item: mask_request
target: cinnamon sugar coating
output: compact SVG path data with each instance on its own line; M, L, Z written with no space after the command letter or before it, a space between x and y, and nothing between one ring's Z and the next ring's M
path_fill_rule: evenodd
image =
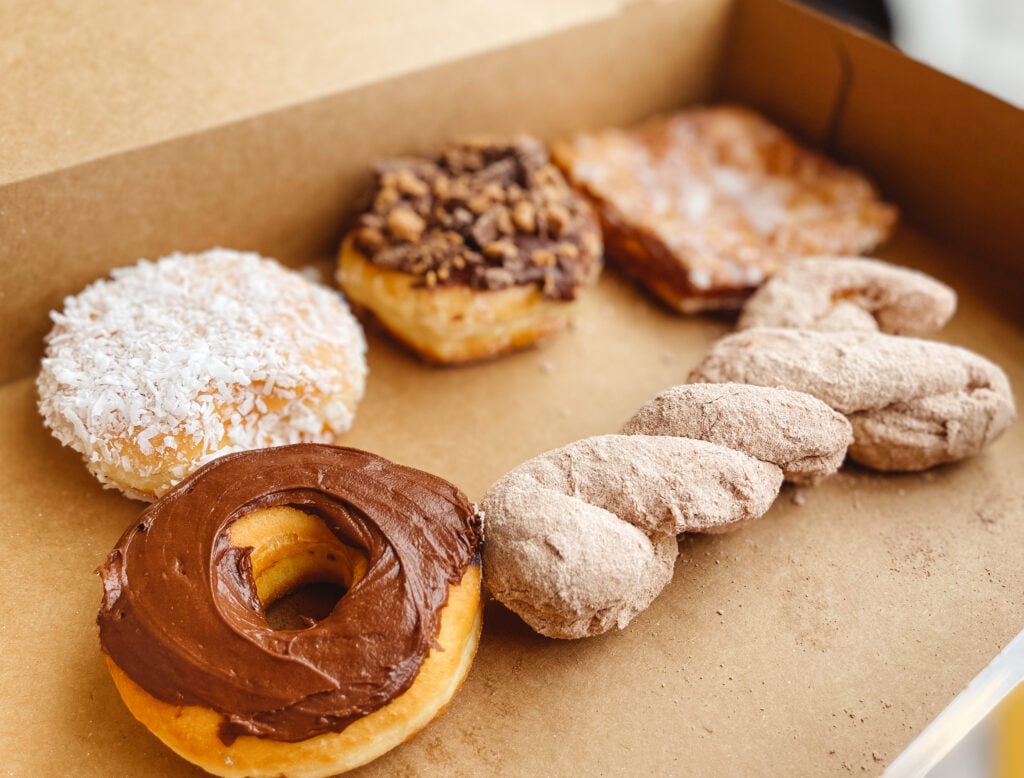
M771 506L783 479L780 468L726 447L703 441L639 435L606 435L588 438L530 459L504 476L491 487L483 498L487 536L484 548L485 583L494 596L519 615L539 633L556 638L580 638L624 627L655 598L670 579L677 552L676 535L683 532L722 532L760 516Z
M746 303L737 325L740 330L761 326L812 329L825 331L872 330L904 335L923 335L943 328L956 309L956 294L951 288L921 272L873 259L850 257L818 257L790 260L780 272L757 290Z
M947 344L873 332L821 332L794 329L756 328L721 338L690 376L690 381L714 383L736 382L767 386L779 386L811 394L847 416L854 430L854 443L848 451L852 459L877 470L917 471L977 454L1004 431L1017 414L1007 376L998 366L969 350Z
M782 468L786 481L803 484L813 484L838 470L853 439L849 422L825 403L805 393L783 389L729 383L725 384L687 384L668 389L643 406L623 427L623 434L667 435L703 440L737 450Z

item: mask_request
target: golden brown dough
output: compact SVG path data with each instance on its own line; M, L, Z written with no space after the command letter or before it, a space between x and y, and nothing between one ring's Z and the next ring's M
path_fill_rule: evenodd
M440 364L457 364L490 358L534 343L563 329L571 318L574 307L565 301L546 298L536 285L518 285L496 290L475 290L466 285L426 288L414 275L381 267L370 261L349 236L344 240L339 261L338 278L352 304L362 311L367 312L397 339L427 361Z
M608 255L670 307L685 313L711 309L738 309L749 293L793 256L857 254L871 250L889 236L897 219L897 209L882 202L867 178L797 144L789 135L749 109L728 105L690 109L645 123L632 130L612 129L578 136L556 144L552 153L572 184L590 195L600 215Z

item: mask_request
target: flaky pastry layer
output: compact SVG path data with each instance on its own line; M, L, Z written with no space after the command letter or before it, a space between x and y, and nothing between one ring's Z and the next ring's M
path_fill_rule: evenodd
M895 207L882 202L872 184L859 172L841 166L795 142L790 136L751 110L735 106L714 106L687 110L648 122L632 130L608 130L578 136L555 145L552 156L573 184L591 196L601 219L608 256L671 307L686 313L709 309L737 309L753 289L776 272L790 256L859 254L870 250L889 237L898 216Z

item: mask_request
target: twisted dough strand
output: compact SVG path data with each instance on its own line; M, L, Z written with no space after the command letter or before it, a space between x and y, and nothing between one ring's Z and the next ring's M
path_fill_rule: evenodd
M812 480L835 470L851 437L848 423L823 403L795 392L735 385L680 387L665 392L639 411L624 430L657 434L597 435L532 458L498 480L483 497L487 538L484 548L485 583L492 594L544 636L576 639L624 627L669 583L678 549L676 535L686 532L723 533L762 516L772 504L783 481L784 469L798 479Z
M854 257L820 257L789 260L781 271L764 284L746 301L736 329L743 330L759 326L810 329L829 331L864 330L907 335L921 335L941 329L954 313L957 301L955 292L948 286L921 272L873 259Z
M690 384L673 387L663 392L641 408L622 428L625 434L670 435L704 440L738 450L782 468L786 480L794 483L813 484L838 470L853 439L850 425L843 416L821 401L802 392L731 383L727 384Z
M849 451L851 457L866 466L883 471L916 471L976 454L1009 426L1017 413L1007 377L998 366L969 350L943 343L872 332L820 332L794 329L756 328L722 337L690 375L691 382L740 382L764 386L780 386L813 395L847 416L854 429L854 442Z

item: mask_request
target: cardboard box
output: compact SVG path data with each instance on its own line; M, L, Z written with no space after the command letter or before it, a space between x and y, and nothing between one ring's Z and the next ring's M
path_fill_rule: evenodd
M268 11L211 3L202 15L159 18L129 2L73 13L26 2L5 8L5 113L0 176L0 403L0 571L0 754L10 775L188 775L197 772L138 726L120 702L100 657L94 621L102 589L92 572L143 506L98 487L75 454L49 436L36 413L34 383L49 309L116 265L216 245L258 250L295 266L329 258L366 183L370 161L387 154L431 150L455 134L528 130L551 138L576 129L628 123L676 106L725 98L751 104L838 159L865 167L904 212L905 224L880 256L930 272L958 289L961 309L940 338L975 349L1005 367L1021 401L1024 384L1024 114L784 0L700 0L495 4L448 2L431 8L393 0L354 23L332 2L311 3L304 19L281 20ZM674 582L622 633L572 643L543 639L494 602L487 606L481 651L465 686L446 712L415 739L363 770L364 775L631 774L744 775L878 773L1024 624L1023 424L1018 423L982 456L920 475L880 476L851 467L795 502L788 486L765 519L732 535L683 538ZM670 315L611 271L580 308L576 327L543 347L492 363L452 371L425 368L386 341L370 336L370 385L353 430L340 441L442 474L477 499L496 477L535 453L592 434L614 431L652 394L683 379L727 323Z

